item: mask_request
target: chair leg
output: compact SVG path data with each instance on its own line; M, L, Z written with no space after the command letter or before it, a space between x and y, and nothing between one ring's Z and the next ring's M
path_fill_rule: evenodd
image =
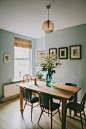
M51 112L51 129L52 129L52 110Z
M33 108L33 104L32 102L31 109L31 122L32 120L32 112Z
M69 109L69 112L71 118L71 109Z
M49 115L49 109L48 111L48 117Z
M82 129L83 129L83 123L81 113L80 111L80 115L81 121Z
M61 101L63 100L59 100L59 104L61 104Z
M73 119L76 115L77 117L77 112L76 112L73 117Z
M26 100L24 107L23 112L25 108L25 107L27 103L27 102Z
M61 122L61 118L59 108L58 109L59 115L60 120Z
M85 113L83 109L83 112L85 120L86 121Z
M41 113L39 118L38 123L39 124L40 119L43 113L43 109L41 109Z

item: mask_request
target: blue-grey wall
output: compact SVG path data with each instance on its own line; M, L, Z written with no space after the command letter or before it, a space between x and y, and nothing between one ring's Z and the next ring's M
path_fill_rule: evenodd
M12 33L7 31L1 30L0 31L0 97L2 97L2 84L10 82L10 78L14 78L14 37L16 37L24 39L31 40L32 42L32 76L36 75L35 74L35 67L34 69L35 65L35 57L34 53L35 49L35 45L33 44L35 44L34 40L35 41L34 39L27 37ZM10 57L11 59L9 64L5 64L3 61L3 54L5 53L9 53L10 55Z
M22 36L12 33L2 30L0 30L0 97L2 97L2 85L3 83L7 83L11 80L9 79L14 77L14 41L14 37L25 38L23 39L31 40L32 42L32 63L33 66L32 71L34 77L36 73L39 69L38 67L35 67L35 63L37 62L37 51L42 51L46 50L46 54L49 50L49 48L57 48L57 51L59 47L68 47L68 59L62 60L61 61L62 65L56 69L56 73L53 76L53 81L56 83L60 84L64 84L67 82L76 83L77 85L77 86L81 87L81 89L78 95L78 101L80 101L84 93L85 91L86 93L86 24L82 25L81 25L60 30L54 32L50 34L46 34L45 37L45 38L34 39L36 40L26 37ZM82 55L80 60L70 60L70 53L69 46L71 46L72 45L81 45L81 55ZM5 53L9 53L11 56L11 60L10 64L4 64L3 61L3 54Z
M35 40L35 63L37 63L37 52L40 51L45 51L45 37L40 38L36 39ZM39 70L39 69L40 68L35 66L35 76L36 74Z
M58 48L61 47L68 47L68 59L61 60L62 65L56 69L56 73L53 76L53 81L56 83L61 84L65 84L67 82L73 83L77 84L78 87L81 87L81 89L78 93L78 100L79 102L86 91L86 24L81 25L77 26L64 29L56 31L54 31L54 32L50 34L46 34L45 37L45 46L46 54L49 50L49 48L57 48L57 52L58 52ZM73 46L71 45L81 45L81 59L77 60L70 60L70 53L69 46Z

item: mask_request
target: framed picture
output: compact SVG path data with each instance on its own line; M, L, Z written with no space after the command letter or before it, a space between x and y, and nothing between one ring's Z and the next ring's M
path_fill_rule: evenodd
M59 51L58 56L59 54L59 59L68 59L68 47L61 47L63 48L58 48L58 53Z
M4 63L10 63L10 54L4 54Z
M70 59L81 59L81 45L73 45L75 46L70 46Z
M57 54L57 48L50 48L49 51L49 55L50 53L53 54ZM55 56L54 58L56 58Z
M45 55L45 51L38 51L37 54L37 59L38 63L44 62Z

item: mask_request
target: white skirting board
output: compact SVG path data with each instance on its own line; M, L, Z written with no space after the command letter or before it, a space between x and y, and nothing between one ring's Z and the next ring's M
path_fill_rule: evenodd
M20 93L20 89L17 85L23 82L19 82L19 83L8 84L3 86L3 91L5 99L7 97L8 97L16 95Z

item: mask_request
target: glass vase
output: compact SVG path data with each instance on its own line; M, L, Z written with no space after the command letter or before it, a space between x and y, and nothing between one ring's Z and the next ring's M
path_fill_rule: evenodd
M49 76L49 73L47 71L46 78L46 86L51 87L52 85L52 76Z

